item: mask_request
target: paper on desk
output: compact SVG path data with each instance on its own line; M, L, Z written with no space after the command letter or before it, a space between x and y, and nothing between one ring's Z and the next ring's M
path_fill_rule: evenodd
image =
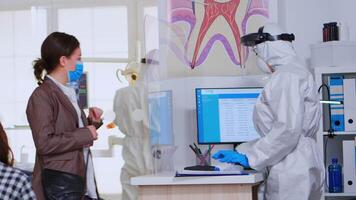
M221 171L227 171L232 172L230 171L234 172L239 171L240 173L244 171L244 168L240 165L232 164L224 163L220 163L214 166L219 169Z
M242 171L204 171L188 170L178 170L177 172L178 174L195 175L218 175L235 174L244 174L244 172Z
M178 170L175 176L178 177L196 176L231 176L244 175L248 175L248 173L239 171L204 171L186 170Z

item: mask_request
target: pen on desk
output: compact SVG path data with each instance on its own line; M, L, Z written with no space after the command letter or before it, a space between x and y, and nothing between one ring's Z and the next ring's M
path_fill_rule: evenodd
M215 145L209 145L208 155L209 154L210 154Z
M189 146L196 155L198 155L197 151L194 149L192 145L189 145Z
M196 149L199 154L203 154L202 153L201 151L195 143L192 144L194 145Z

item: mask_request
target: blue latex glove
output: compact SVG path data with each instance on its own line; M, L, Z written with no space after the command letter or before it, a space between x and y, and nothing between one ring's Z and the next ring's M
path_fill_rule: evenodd
M242 165L244 167L250 167L248 162L248 158L245 155L232 150L220 150L212 156L215 159L220 161L221 162L234 163Z

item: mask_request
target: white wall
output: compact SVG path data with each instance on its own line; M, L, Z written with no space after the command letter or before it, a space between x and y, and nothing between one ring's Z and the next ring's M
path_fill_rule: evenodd
M296 1L288 0L279 0L278 19L278 23L288 31L295 34L296 38L294 45L299 56L309 64L310 54L310 45L317 43L322 41L322 31L323 23L334 21L339 22L347 22L349 27L350 35L350 40L356 40L356 35L354 34L356 30L356 14L354 10L356 6L356 1L352 0L300 0Z
M355 35L356 27L356 12L355 14L356 1L352 0L336 0L338 1L329 0L329 12L332 17L333 21L343 22L347 22L349 27L350 35L350 40L356 40L356 33Z
M328 17L329 1L323 0L300 0L296 1L288 0L279 0L279 9L278 20L279 24L289 32L294 33L296 37L294 44L296 50L301 59L307 62L310 57L310 45L322 41L322 30L323 24L329 20L328 18L333 19L330 17Z

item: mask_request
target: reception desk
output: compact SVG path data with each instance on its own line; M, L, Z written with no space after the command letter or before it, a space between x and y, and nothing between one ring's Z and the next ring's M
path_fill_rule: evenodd
M174 177L174 174L164 173L166 174L161 174L141 176L132 178L130 183L133 185L139 186L139 200L146 200L206 200L206 199L217 200L222 199L227 200L257 200L257 192L258 186L263 180L263 173L250 173L249 175L229 176L219 176L185 177Z

